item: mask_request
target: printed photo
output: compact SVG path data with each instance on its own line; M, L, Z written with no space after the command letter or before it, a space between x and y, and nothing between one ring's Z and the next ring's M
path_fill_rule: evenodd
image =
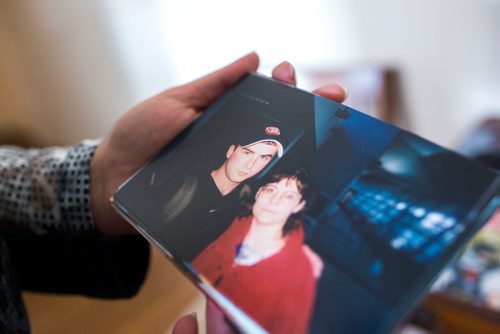
M196 281L209 284L269 333L337 333L354 332L379 333L390 331L408 312L412 304L464 243L482 224L470 212L481 212L498 187L496 174L460 156L405 131L332 101L251 74L207 111L201 119L123 186L115 196L116 205Z

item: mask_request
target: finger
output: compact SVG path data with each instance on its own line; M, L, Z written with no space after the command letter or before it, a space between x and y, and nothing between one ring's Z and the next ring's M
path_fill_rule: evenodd
M197 322L196 315L195 313L181 317L176 323L172 331L172 334L198 334L198 326Z
M227 66L219 70L181 87L177 88L177 93L183 98L188 105L196 109L203 109L207 107L226 91L234 85L247 73L256 71L258 67L259 61L258 55L254 52L253 52L246 55Z
M323 86L314 90L313 89L313 93L317 94L326 98L340 103L344 101L347 97L347 93L343 87L337 84L329 84L324 86Z
M290 84L295 86L296 84L296 76L294 67L289 63L289 62L285 61L275 67L272 72L272 77L277 80L281 81L285 83Z

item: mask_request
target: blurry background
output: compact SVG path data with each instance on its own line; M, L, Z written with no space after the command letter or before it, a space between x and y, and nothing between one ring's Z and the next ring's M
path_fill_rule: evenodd
M299 87L309 89L312 84L336 78L339 71L345 74L365 68L397 72L397 85L389 94L400 102L390 119L426 138L448 147L456 147L470 127L488 117L500 117L500 4L497 0L406 0L380 0L375 2L367 0L252 1L138 0L27 0L0 2L0 139L6 142L18 142L30 145L63 145L102 136L118 117L139 101L166 88L186 82L217 68L252 50L260 53L263 73L268 74L272 66L285 59L293 63L298 71ZM154 317L158 323L147 332L155 332L167 326L197 293L166 261L156 255L150 277L140 297L140 302L96 302L80 299L27 295L33 326L37 333L77 332L79 320L86 326L82 331L107 332L144 331L144 324L155 320L143 318L143 325L131 315ZM115 311L121 323L129 319L118 331L116 325L107 327L94 316L85 316L85 310L99 313ZM58 304L70 315L67 323L74 325L71 330L61 327L49 328L57 319L48 308ZM373 77L361 76L363 83ZM356 106L348 99L345 104Z

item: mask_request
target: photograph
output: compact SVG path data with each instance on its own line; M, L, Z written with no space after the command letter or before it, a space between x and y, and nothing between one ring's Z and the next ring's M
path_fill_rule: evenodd
M178 141L164 150L161 155L135 175L115 196L118 204L127 208L127 214L182 267L199 281L209 284L266 331L274 333L317 333L355 331L385 332L400 322L412 303L426 288L465 238L478 228L479 222L468 218L469 212L485 206L484 194L491 190L496 174L456 154L403 130L347 107L255 75L249 75L207 112L202 120L183 134Z

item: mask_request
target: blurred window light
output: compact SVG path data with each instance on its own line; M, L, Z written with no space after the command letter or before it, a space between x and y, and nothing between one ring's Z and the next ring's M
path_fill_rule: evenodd
M456 220L453 218L446 218L442 223L442 227L445 229L449 228L456 224Z
M403 237L397 237L391 241L391 246L396 249L399 249L403 247L407 244L407 240Z
M256 0L252 2L222 0L206 1L186 0L182 1L166 0L128 0L118 1L106 0L103 7L110 19L111 29L114 33L132 84L140 91L144 90L141 85L150 89L161 82L148 82L146 76L150 76L154 79L163 76L176 84L188 81L214 70L251 51L257 51L263 61L262 66L267 69L283 60L288 60L301 67L310 67L319 68L333 64L352 62L357 52L357 40L349 2L344 0L287 1L283 0L270 1Z
M426 212L427 211L423 208L419 207L414 207L410 209L411 212L415 217L420 218L424 216L425 216Z
M407 208L407 204L403 202L400 202L396 205L396 209L401 211L406 209Z

